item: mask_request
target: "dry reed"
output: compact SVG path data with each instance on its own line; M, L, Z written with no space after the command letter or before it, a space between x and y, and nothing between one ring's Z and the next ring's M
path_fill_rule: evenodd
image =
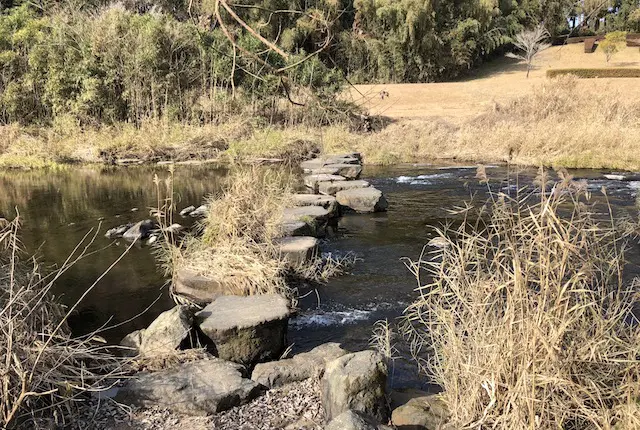
M640 326L633 308L638 299L638 282L623 282L625 241L609 212L599 213L589 202L585 189L565 174L550 190L510 198L503 194L493 195L488 205L491 211L473 221L469 220L455 231L438 231L447 245L434 254L423 254L419 260L407 264L418 279L419 298L407 309L407 333L420 366L444 389L442 397L450 409L452 428L538 429L640 429Z
M0 279L0 347L2 359L0 363L0 428L10 428L18 425L29 426L28 420L45 417L59 426L78 403L79 398L83 393L104 389L114 382L116 377L121 376L124 369L122 362L109 352L103 340L95 332L80 338L72 337L66 319L76 306L67 309L57 303L50 293L55 281L76 261L86 255L87 243L80 244L76 249L79 253L70 256L61 269L47 276L41 275L35 262L30 266L19 261L18 219L0 229L0 261L2 273Z

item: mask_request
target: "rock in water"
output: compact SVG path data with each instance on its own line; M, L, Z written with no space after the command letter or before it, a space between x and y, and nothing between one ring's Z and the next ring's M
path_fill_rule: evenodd
M161 313L149 326L142 335L142 341L140 347L140 353L146 356L150 356L167 354L176 350L189 335L193 324L193 316L186 306L177 306L172 309Z
M188 206L180 211L179 214L180 216L185 217L189 215L194 211L196 210L195 206Z
M325 430L392 430L390 427L381 425L374 419L360 412L349 410L344 412L330 422L325 428Z
M375 418L380 422L387 422L389 413L385 395L385 391L387 372L387 366L382 356L375 351L363 351L343 356L327 364L325 372L321 382L322 398L327 420L329 421L346 411L351 410L362 412Z
M380 190L369 186L368 188L352 189L340 191L336 194L336 198L340 206L353 210L360 213L366 213L386 211L388 207L388 203Z
M318 182L318 191L320 194L329 195L333 196L340 191L352 189L363 188L369 187L370 184L366 181L362 180L354 180L352 181L345 181L323 182Z
M207 216L208 210L208 206L206 205L202 205L197 208L189 213L189 217L190 216L194 218L198 218Z
M258 384L251 380L242 377L242 366L219 359L210 359L183 364L176 367L152 373L141 374L127 381L115 397L116 401L127 404L149 408L154 407L165 408L177 413L193 415L205 415L214 414L248 402L259 395L263 389Z
M216 353L220 358L242 364L251 367L256 363L279 358L286 346L286 336L288 320L291 313L288 300L279 295L272 294L242 297L238 296L221 296L196 314L196 320L201 330L211 341Z
M300 381L314 377L321 377L324 372L327 363L347 354L348 352L341 348L339 344L335 343L328 343L319 346L308 352L298 354L289 359L257 364L251 376L253 380L269 388L278 387L290 383Z
M134 224L132 223L126 223L128 224L121 225L110 229L105 233L105 237L109 238L110 239L118 238L122 237L125 232L131 228Z
M444 428L449 418L449 413L447 407L438 395L428 395L430 396L419 397L411 399L408 403L395 409L392 414L392 423L399 428L405 429L426 430L439 430Z
M144 239L148 238L152 230L156 229L156 223L152 220L149 219L138 222L131 227L123 234L123 238L130 241L134 241L140 239Z
M318 239L307 236L300 236L296 237L285 237L277 240L275 244L278 250L279 256L291 266L293 267L304 264L313 259L319 254L318 243Z

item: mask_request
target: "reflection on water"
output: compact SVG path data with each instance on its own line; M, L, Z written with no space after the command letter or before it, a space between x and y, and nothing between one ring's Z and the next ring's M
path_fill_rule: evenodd
M110 168L88 167L71 167L60 171L6 171L0 173L0 216L13 217L18 209L23 223L21 238L25 249L31 252L36 251L43 265L50 268L59 267L88 232L99 231L92 249L107 248L78 262L60 279L54 291L67 304L73 304L127 247L125 243L113 243L102 236L106 230L115 225L147 218L149 208L158 206L153 177L156 172L161 178L168 175L167 169L158 167ZM171 306L164 280L148 248L134 246L129 253L95 288L83 302L78 313L71 321L77 332L84 332L106 324L119 324L135 316L160 297L148 312L131 322L105 333L109 341L117 341L125 334L152 321L156 315ZM226 173L224 169L211 167L184 167L177 169L175 176L177 207L200 203L203 197L219 189L220 180Z
M476 183L474 169L463 168L442 170L435 166L405 167L365 168L364 177L387 195L390 205L388 213L365 215L347 215L339 220L338 235L323 243L324 251L335 252L355 251L361 260L350 275L334 279L300 301L300 316L290 325L290 338L295 350L307 349L325 341L339 341L352 348L362 348L368 343L375 320L398 317L415 296L415 283L402 262L403 257L417 258L423 247L434 235L433 229L462 216L451 214L450 210L473 198L481 202L486 196L487 186ZM94 248L101 248L111 243L102 235L112 226L148 217L148 208L157 206L153 175L166 176L166 168L151 166L124 168L73 167L60 171L0 172L0 215L10 217L19 209L23 221L22 242L29 251L37 249L42 263L48 266L60 265L86 233L93 229L100 229ZM157 314L173 305L167 294L165 280L157 269L149 248L135 247L96 287L84 301L72 322L76 332L84 332L107 323L120 324L132 318L160 298L145 314L105 333L108 341L117 341L126 333L149 324ZM72 304L125 249L124 243L117 243L77 263L60 281L55 290L66 304ZM210 166L178 166L174 176L179 208L199 204L205 196L218 189L226 170ZM587 179L595 201L603 199L598 189L606 187L616 214L637 217L634 203L638 184L601 180L601 171L574 171L575 176ZM518 173L500 167L487 169L495 191L512 192L516 187L532 183L536 169L524 169ZM631 259L637 261L637 245L633 245ZM512 187L505 182L509 177Z

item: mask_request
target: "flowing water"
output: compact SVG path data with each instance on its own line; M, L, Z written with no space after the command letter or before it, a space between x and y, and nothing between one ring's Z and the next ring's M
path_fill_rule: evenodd
M477 183L474 166L452 166L412 165L380 168L367 166L362 176L385 193L390 205L388 212L368 215L349 214L339 220L337 234L323 242L322 251L337 254L354 251L360 259L350 274L333 279L300 301L301 313L290 322L290 340L296 350L305 350L326 341L337 341L349 348L360 349L366 347L372 332L372 326L377 320L397 318L415 296L416 282L404 265L403 258L417 259L424 246L435 234L433 229L461 217L450 212L470 200L484 201L488 186ZM116 225L148 218L149 209L158 205L153 176L168 177L166 168L155 166L126 167L71 167L57 171L7 171L0 173L0 216L11 218L19 211L23 224L21 239L26 250L36 253L42 266L46 268L60 267L76 246L86 237L85 242L97 233L91 249L98 251L85 257L68 270L57 284L55 292L65 304L73 304L120 255L126 248L126 242L112 242L104 237L104 231ZM102 334L111 342L118 342L125 334L147 325L161 312L174 306L167 293L168 286L149 247L139 246L132 249L88 294L71 320L74 330L80 334L104 326L115 326ZM205 196L219 189L225 169L208 166L177 166L174 174L178 208L200 204ZM601 188L605 186L616 215L637 217L635 199L640 183L602 180L602 171L572 171L575 177L586 179L595 199L602 199ZM522 169L517 173L504 167L488 167L493 191L513 192L518 186L530 185L536 173L535 169Z

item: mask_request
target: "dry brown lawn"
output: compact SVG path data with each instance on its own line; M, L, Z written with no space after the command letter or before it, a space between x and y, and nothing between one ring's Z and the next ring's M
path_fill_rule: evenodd
M540 54L528 79L526 78L525 65L521 62L504 58L489 63L473 76L456 82L435 83L358 85L350 91L350 95L357 104L364 106L372 115L382 115L395 119L426 119L441 118L453 122L459 122L479 114L498 103L504 103L517 96L526 95L547 80L545 76L547 70L553 68L569 68L640 67L640 51L636 48L627 48L614 56L608 65L603 53L598 50L591 54L584 54L582 44L552 47ZM620 78L616 79L599 79L597 85L608 84L602 88L613 88L631 97L640 99L640 80L631 78ZM578 87L593 85L587 81L578 83ZM388 92L389 96L382 99L380 95L381 90Z

